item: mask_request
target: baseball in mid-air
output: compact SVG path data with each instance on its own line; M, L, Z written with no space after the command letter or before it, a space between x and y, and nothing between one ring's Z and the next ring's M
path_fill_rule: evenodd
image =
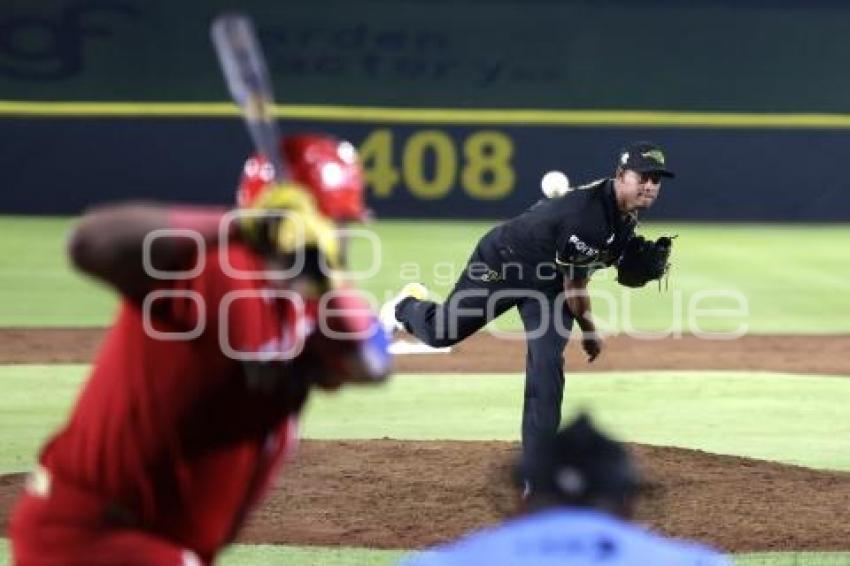
M541 182L542 191L547 198L551 198L563 196L570 189L569 180L566 174L560 171L552 170L543 175Z

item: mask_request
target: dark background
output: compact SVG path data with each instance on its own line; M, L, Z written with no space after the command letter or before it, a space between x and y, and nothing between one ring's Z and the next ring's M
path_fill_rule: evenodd
M209 103L229 100L208 37L208 23L219 11L235 7L254 16L269 60L279 104L407 108L613 110L725 113L850 114L850 8L842 2L673 1L409 1L325 2L112 0L96 1L5 0L0 7L0 101L67 102ZM377 130L389 129L393 138L393 164L400 172L411 165L403 162L405 142L418 133L434 129L449 137L457 160L454 185L438 199L416 197L402 179L388 195L369 194L369 203L382 217L507 217L539 197L539 179L546 170L561 169L577 184L612 173L618 149L632 139L652 139L665 147L670 167L680 175L665 185L652 219L791 221L850 221L850 192L844 171L850 146L847 127L827 119L820 127L727 127L708 121L697 127L682 127L661 115L651 127L631 127L615 116L600 125L578 126L567 121L510 125L501 122L470 124L464 116L450 123L371 122L360 120L284 121L284 130L322 129L361 143ZM43 116L7 110L0 115L0 213L76 213L89 204L126 197L230 203L243 157L251 147L238 117L152 117L140 112L118 117ZM513 149L509 165L516 178L504 198L483 201L467 193L461 183L464 139L487 129L506 135ZM423 151L423 175L430 180L440 166L431 149Z

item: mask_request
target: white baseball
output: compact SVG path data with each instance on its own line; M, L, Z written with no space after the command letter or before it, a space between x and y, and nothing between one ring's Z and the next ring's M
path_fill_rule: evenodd
M546 173L541 180L542 193L548 198L553 198L563 196L570 188L569 180L566 174L560 171L554 170Z

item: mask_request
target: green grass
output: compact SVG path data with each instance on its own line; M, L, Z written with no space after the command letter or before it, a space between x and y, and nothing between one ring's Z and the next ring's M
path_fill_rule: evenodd
M816 468L850 470L850 419L838 399L850 399L850 378L724 372L640 372L631 374L611 373L569 375L565 405L567 414L588 407L604 427L625 440L652 444L672 445L797 464ZM333 394L317 394L310 400L303 421L303 436L318 439L358 438L518 440L523 382L517 375L400 375L384 387L352 387ZM0 400L0 473L28 469L42 440L61 423L85 373L83 366L0 366L0 382L7 393Z
M237 544L228 548L216 563L221 566L293 565L304 566L389 566L396 563L405 553L404 551L340 547L320 547L269 545L243 545ZM9 551L9 541L0 537L0 566L10 566Z
M340 547L341 548L269 545L234 545L228 549L217 563L223 566L249 566L279 564L329 566L388 566L394 564L404 555L406 551Z
M850 311L850 226L721 225L717 224L647 224L641 231L651 237L667 233L680 234L675 244L668 291L659 293L657 285L651 284L642 289L630 290L615 283L615 270L605 270L595 275L591 290L598 295L593 308L604 327L613 330L631 329L641 331L732 331L744 323L752 333L850 333L850 319L842 314ZM384 267L373 285L376 289L399 288L407 280L422 280L441 298L453 287L454 277L463 266L477 239L492 224L484 223L383 222L375 225L383 243ZM744 316L730 315L717 320L698 312L699 308L737 309L739 305L734 296L743 297L747 308ZM504 328L520 328L518 317L510 313L504 322ZM419 273L412 267L404 267L404 263L419 264ZM712 299L714 292L730 297ZM608 297L615 303L609 308Z
M774 552L772 553L750 553L735 556L735 565L740 566L850 566L850 553L844 552Z
M850 380L843 378L732 372L640 372L628 373L570 374L564 403L566 416L582 408L589 409L604 427L621 438L640 443L678 446L778 461L817 468L850 470L850 420L842 404L835 400L850 398ZM308 408L304 422L304 436L315 438L373 438L388 437L408 439L518 439L522 396L522 378L509 375L462 375L398 376L382 390L348 389L334 396L316 395Z
M75 274L71 271L64 253L64 245L71 223L66 219L42 218L0 217L0 288L0 326L95 326L108 324L115 304L114 296L105 288Z
M402 551L355 548L310 547L277 545L242 545L236 544L227 549L217 563L223 566L248 566L282 564L292 564L302 566L389 566L396 563L406 552ZM787 553L751 553L734 556L734 563L738 566L850 566L850 553L834 552L791 552ZM10 566L8 540L0 537L0 566Z
M652 237L664 233L679 233L676 243L668 292L659 293L654 285L631 291L612 282L612 270L599 272L591 289L598 295L595 310L604 327L615 330L629 329L649 331L685 330L728 331L745 324L752 333L850 333L850 328L850 255L850 226L834 225L827 226L648 224L642 230ZM0 317L0 326L96 326L109 324L116 300L107 290L71 272L64 257L64 240L71 224L70 219L0 217ZM383 301L409 280L421 280L430 286L438 298L447 295L478 238L494 223L470 222L379 221L371 225L381 242L379 273L359 284ZM705 298L695 304L701 293L739 293L748 307L744 315L731 314L718 319L699 313L699 307L738 308L734 298ZM351 259L354 267L363 270L373 262L370 248L363 239L355 241ZM509 314L500 323L503 328L520 328L517 316ZM609 307L608 297L616 302Z
M222 566L247 566L277 564L296 564L306 566L379 566L395 564L405 553L397 551L390 551L342 548L274 546L268 545L236 545L225 553L221 561ZM789 553L748 553L734 556L734 563L738 566L850 566L850 553L836 552L793 552Z
M729 330L742 324L755 333L849 333L850 321L850 226L656 225L644 226L649 236L678 232L668 293L658 293L654 286L632 292L614 284L608 271L598 274L592 286L597 316L607 329L658 331ZM570 414L580 407L591 409L605 428L629 441L688 447L831 469L850 470L850 418L840 412L840 399L850 398L850 379L727 372L642 372L638 374L583 374L569 376L566 410ZM518 376L443 376L399 376L384 388L346 390L337 395L315 395L303 420L306 438L409 438L518 439L522 384ZM72 272L64 256L64 240L71 224L70 219L0 217L0 326L103 326L109 324L117 300L110 291ZM447 294L478 238L493 222L413 222L381 221L372 225L381 242L381 265L377 275L359 284L383 301L409 280L422 280L439 298ZM43 440L64 421L87 367L65 366L0 366L0 473L29 469ZM221 560L224 565L285 563L330 565L392 564L400 552L363 549L251 545L237 545ZM770 553L740 555L735 562L749 566L850 565L850 553ZM737 292L746 300L747 312L713 319L697 310L701 307L730 308L736 306L730 299L707 299L707 303L693 304L701 292ZM355 268L369 264L368 246L357 242L352 253ZM519 329L518 317L511 314L498 323L500 328ZM0 538L0 566L8 564L7 542Z
M569 376L566 408L569 413L581 407L591 409L605 428L627 440L681 446L801 464L812 467L850 470L850 421L836 400L850 397L850 381L846 378L724 372L642 372L631 374L579 374ZM435 438L516 440L518 433L522 383L517 375L402 375L383 387L350 388L335 394L315 395L304 417L304 434L310 438L379 438L428 439ZM39 445L63 421L88 367L77 365L32 366L0 366L4 394L0 399L0 474L30 468ZM235 545L220 561L226 566L262 564L294 564L338 566L394 563L403 552L368 549L250 545ZM850 553L775 553L743 555L736 559L737 564L774 566L850 564ZM0 538L0 566L8 564L5 542Z
M31 366L0 366L0 382L2 389L0 400L0 473L30 469L35 459L36 452L47 436L63 423L80 386L87 374L88 366L80 365L35 365Z

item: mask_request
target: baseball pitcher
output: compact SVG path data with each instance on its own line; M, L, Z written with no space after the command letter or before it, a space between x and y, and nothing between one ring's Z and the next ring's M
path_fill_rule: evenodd
M516 306L523 321L527 343L526 375L522 427L523 452L530 461L535 458L538 440L554 433L559 425L564 387L563 354L574 320L582 330L582 345L591 362L600 354L604 345L593 320L587 286L593 270L617 265L619 282L627 286L641 286L667 272L671 240L666 237L652 243L635 234L638 212L649 208L659 195L661 179L673 177L660 147L648 142L636 142L620 152L613 178L603 179L539 202L512 219L492 229L479 241L449 297L441 305L427 300L422 286L410 285L382 309L382 319L388 328L398 324L431 347L451 346L481 329L488 322Z

